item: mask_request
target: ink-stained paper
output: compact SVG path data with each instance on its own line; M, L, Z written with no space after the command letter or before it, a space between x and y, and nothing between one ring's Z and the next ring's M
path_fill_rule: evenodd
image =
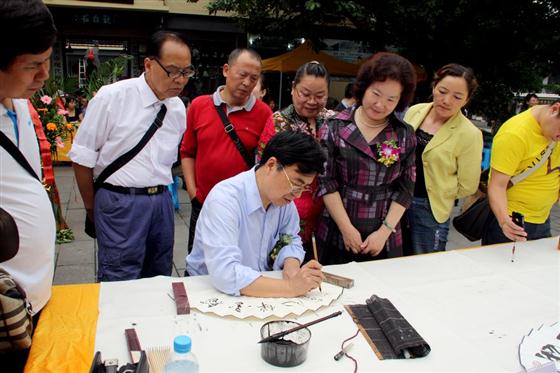
M555 322L551 324L544 324L537 328L532 329L528 334L523 337L519 347L519 355L520 363L524 369L528 371L542 366L547 363L554 362L556 371L560 371L560 323Z
M315 289L303 296L292 298L261 298L242 296L232 296L224 294L215 289L189 294L189 300L191 307L205 313L212 313L222 316L232 316L242 319L249 317L255 317L259 319L263 319L271 316L280 317L284 317L291 314L296 315L300 315L309 310L316 310L324 306L327 306L342 294L343 288L325 283L321 284L322 291Z

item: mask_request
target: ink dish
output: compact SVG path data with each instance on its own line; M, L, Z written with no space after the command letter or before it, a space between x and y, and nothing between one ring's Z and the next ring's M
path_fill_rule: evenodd
M300 365L306 360L309 343L312 334L308 328L303 328L277 339L267 342L261 343L261 355L264 360L270 364L280 367L292 367ZM270 321L263 325L260 330L261 338L266 338L274 334L288 330L301 325L296 322L286 320Z

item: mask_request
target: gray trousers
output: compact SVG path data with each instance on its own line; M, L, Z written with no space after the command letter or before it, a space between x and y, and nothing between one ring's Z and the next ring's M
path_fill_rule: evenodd
M98 250L98 281L115 281L136 279L161 275L170 276L172 271L174 238L174 214L171 196L167 190L162 193L154 195L139 195L118 193L101 188L96 193L94 207L94 215L97 234Z

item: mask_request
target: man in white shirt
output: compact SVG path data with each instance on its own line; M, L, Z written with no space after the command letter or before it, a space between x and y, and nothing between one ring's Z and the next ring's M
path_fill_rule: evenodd
M44 81L49 77L50 58L56 35L56 31L51 14L41 0L1 0L0 5L0 34L4 35L0 48L0 132L19 149L37 176L42 177L40 153L37 138L28 105L28 98L43 86ZM16 161L4 147L0 147L0 207L13 217L19 233L19 250L15 256L8 260L0 263L0 268L8 272L26 292L34 314L34 324L37 320L39 312L50 298L54 266L54 250L56 230L55 221L50 201L42 183ZM28 349L17 353L0 354L0 370L8 372L21 372L27 358ZM0 237L0 250L4 249L3 244L7 242L8 237Z
M266 146L259 164L255 167L219 183L211 190L203 206L197 223L193 249L186 259L188 275L210 275L211 282L217 289L227 294L263 297L294 297L302 295L319 286L322 280L321 265L313 259L300 268L305 255L299 235L300 228L298 212L293 202L305 190L310 190L310 186L317 174L323 172L326 157L317 141L303 132L285 131L274 136ZM282 270L282 280L262 276L261 271Z
M87 113L74 140L70 155L73 162L77 183L89 217L95 222L98 244L98 281L126 280L161 275L171 275L174 239L174 215L171 197L166 186L172 182L171 167L177 157L177 147L186 128L186 115L184 105L178 96L194 72L191 62L190 48L181 34L167 31L158 31L151 38L144 61L145 73L138 77L102 87L89 104ZM98 190L94 191L93 182L107 166L120 156L136 146L152 124L164 104L167 110L162 125L135 157L107 178Z

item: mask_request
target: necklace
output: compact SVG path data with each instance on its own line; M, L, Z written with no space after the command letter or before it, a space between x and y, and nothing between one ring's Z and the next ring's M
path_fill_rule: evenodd
M384 127L388 124L389 120L387 117L382 123L372 124L367 123L367 120L365 120L362 107L361 106L357 109L357 113L359 117L360 118L357 118L360 124L367 128L372 129L379 129Z

